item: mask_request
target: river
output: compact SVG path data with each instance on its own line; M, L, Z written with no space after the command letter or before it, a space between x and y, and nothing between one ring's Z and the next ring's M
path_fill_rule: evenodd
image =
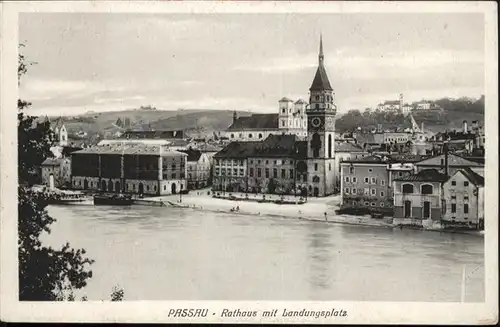
M68 241L74 248L84 248L89 256L97 261L92 265L93 276L83 291L90 300L108 300L113 286L118 285L124 289L126 300L295 300L352 301L419 301L460 302L463 266L469 276L465 284L466 302L484 302L484 239L476 236L435 232L354 226L262 216L249 216L181 209L143 206L117 207L83 205L79 206L50 206L47 211L57 220L52 227L52 233L43 239L48 245L59 246Z

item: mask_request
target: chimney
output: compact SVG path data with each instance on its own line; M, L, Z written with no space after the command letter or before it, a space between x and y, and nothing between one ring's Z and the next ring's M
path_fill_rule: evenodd
M467 133L468 131L467 121L465 119L463 122L463 133Z

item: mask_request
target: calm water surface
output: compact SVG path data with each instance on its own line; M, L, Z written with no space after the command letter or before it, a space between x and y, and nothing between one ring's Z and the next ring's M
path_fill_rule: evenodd
M97 261L92 267L94 275L84 290L90 300L108 300L113 286L118 284L125 290L125 300L323 300L366 301L459 301L463 266L468 273L479 267L466 281L466 302L484 302L484 238L466 235L342 225L262 216L248 216L180 209L138 206L128 207L52 206L47 210L57 220L45 242L58 247L68 240L73 247L86 249L89 256Z

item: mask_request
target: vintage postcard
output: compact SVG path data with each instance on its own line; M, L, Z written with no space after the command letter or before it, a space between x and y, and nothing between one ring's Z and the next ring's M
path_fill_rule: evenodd
M497 5L492 2L214 2L103 1L21 2L1 2L1 182L1 281L0 320L12 322L308 323L323 324L494 324L498 322L498 62Z

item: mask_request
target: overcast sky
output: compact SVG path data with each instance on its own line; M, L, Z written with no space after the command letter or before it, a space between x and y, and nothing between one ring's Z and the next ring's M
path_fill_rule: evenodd
M160 109L231 109L275 112L281 96L308 99L308 91L316 70L318 59L319 35L323 33L325 64L340 112L355 108L373 107L383 100L395 100L401 92L407 101L464 96L477 97L484 93L484 22L482 14L222 14L199 15L178 14L110 14L26 13L19 16L19 40L27 44L23 50L29 60L38 62L22 80L20 97L33 103L32 114L76 114L90 110L99 111L131 108L150 104Z

